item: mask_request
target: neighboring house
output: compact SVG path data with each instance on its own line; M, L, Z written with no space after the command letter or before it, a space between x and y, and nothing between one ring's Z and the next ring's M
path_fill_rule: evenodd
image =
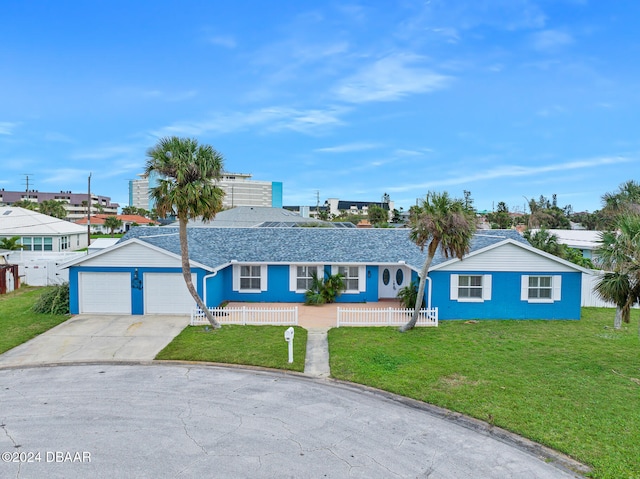
M87 229L78 225L30 210L17 207L0 207L0 237L9 237L20 236L20 243L23 247L22 251L61 252L74 251L88 246Z
M409 240L409 230L384 229L281 228L190 228L188 232L193 282L207 306L217 306L226 301L302 303L313 273L323 274L342 273L348 289L336 299L343 303L363 303L396 298L398 291L416 277L427 255ZM429 286L425 294L428 304L439 309L439 319L580 319L581 276L585 269L531 247L517 232L508 230L491 230L474 235L470 252L463 261L447 259L438 254L432 263ZM115 246L63 265L69 269L71 313L162 314L190 313L195 303L187 292L181 273L180 248L177 228L133 228Z
M585 230L579 230L551 229L547 230L551 234L555 235L558 239L558 243L567 245L569 247L577 249L581 251L583 257L590 259L595 262L597 262L597 258L594 252L600 245L601 231ZM538 229L531 229L532 233L539 231Z
M282 208L265 207L255 206L240 206L218 212L213 220L206 222L199 220L191 220L188 224L188 228L195 227L237 228L240 227L288 227L317 225L321 224L327 227L334 227L343 223L337 223L325 222L307 217L303 217L296 213ZM177 221L169 225L171 227L179 225Z
M114 216L122 221L122 225L115 233L122 233L128 231L133 226L156 226L158 223L148 218L138 215L132 215L98 214L96 215L92 215L90 219L92 232L104 234L110 234L111 230L104 225L106 218ZM77 224L86 226L88 221L89 220L85 217L74 222Z

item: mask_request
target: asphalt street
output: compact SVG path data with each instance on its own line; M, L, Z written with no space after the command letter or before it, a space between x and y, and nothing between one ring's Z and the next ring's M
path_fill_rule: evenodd
M0 368L0 477L35 478L192 478L452 478L565 478L580 477L552 460L499 435L461 424L453 418L443 417L414 402L353 385L287 373L191 364L150 363L146 364L99 364Z

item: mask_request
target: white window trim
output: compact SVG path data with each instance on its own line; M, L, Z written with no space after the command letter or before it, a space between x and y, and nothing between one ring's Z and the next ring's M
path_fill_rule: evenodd
M289 290L293 292L301 293L305 293L307 290L301 290L297 288L297 281L298 277L297 274L297 270L298 266L302 266L315 267L317 274L320 279L324 278L324 267L321 265L314 265L294 264L289 265Z
M245 293L259 293L263 292L267 290L268 283L267 278L267 265L259 265L247 263L248 264L234 264L232 272L233 277L232 280L232 287L233 291ZM241 285L241 266L260 266L260 289L241 289L240 285Z
M535 275L522 275L521 280L521 300L530 303L552 303L561 300L561 292L562 276L558 275L544 274L537 274ZM529 288L529 276L540 277L551 277L551 282L552 298L528 298Z
M355 294L367 291L366 290L366 267L363 265L346 264L342 265L331 265L331 274L334 275L338 273L338 267L349 267L358 266L358 289L347 290L343 291L343 294Z
M459 302L478 303L491 300L492 294L492 275L488 274L481 275L471 274L451 274L450 279L450 300ZM458 294L459 282L459 276L482 276L482 298L459 298Z

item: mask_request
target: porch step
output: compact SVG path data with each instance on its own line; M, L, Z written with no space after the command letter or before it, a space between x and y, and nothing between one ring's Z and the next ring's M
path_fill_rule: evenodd
M329 355L327 333L329 328L308 328L306 356L304 373L310 376L316 377L325 378L330 376Z

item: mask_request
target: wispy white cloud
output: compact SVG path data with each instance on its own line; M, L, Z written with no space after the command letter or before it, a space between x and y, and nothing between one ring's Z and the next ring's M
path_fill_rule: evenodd
M309 109L305 110L286 107L270 107L243 113L239 113L227 115L217 115L205 120L190 122L182 122L167 126L151 132L152 135L159 137L170 135L185 135L196 136L208 133L227 133L244 130L251 127L259 128L263 132L277 132L287 130L295 131L307 134L316 134L333 127L343 124L341 117L349 110L344 108L318 109Z
M410 184L399 187L390 187L388 191L397 192L409 191L415 189L426 189L436 187L466 184L480 181L514 177L532 176L542 174L584 169L630 162L631 158L621 157L605 157L593 159L575 161L541 166L531 167L515 165L506 165L484 171L478 171L477 173L416 184Z
M138 154L140 147L129 145L117 145L113 146L98 147L88 150L71 153L70 158L74 160L100 160L109 159Z
M554 51L560 48L573 44L574 40L572 36L565 32L557 30L545 30L533 34L531 38L532 43L532 47L536 50L543 52Z
M13 131L21 124L17 122L0 122L0 135L6 135L8 136L13 135Z
M382 145L375 143L348 143L350 144L337 145L337 146L321 148L313 150L317 152L330 153L345 153L352 152L369 150L378 148Z
M63 143L73 143L76 141L69 136L58 132L51 131L44 134L44 140L47 141Z
M543 108L537 111L537 115L543 117L547 117L554 116L562 114L567 113L567 109L560 105L553 105L548 107Z
M352 103L360 103L376 101L395 101L414 94L426 93L447 87L451 82L451 77L436 73L429 69L416 65L424 62L425 58L412 54L400 54L387 56L365 67L354 75L343 80L334 90L338 98L344 101Z
M232 36L228 35L218 35L214 36L208 37L208 41L212 44L230 49L234 49L237 45L236 39Z
M168 103L179 102L193 98L198 95L196 90L166 91L159 89L131 87L123 87L115 90L114 94L119 100L124 101L148 100L163 101Z

